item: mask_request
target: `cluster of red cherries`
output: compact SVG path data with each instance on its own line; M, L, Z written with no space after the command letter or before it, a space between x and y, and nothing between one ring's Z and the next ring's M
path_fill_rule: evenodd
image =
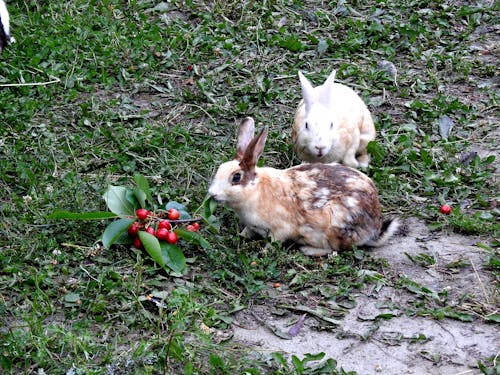
M133 246L139 249L143 247L142 243L138 235L139 231L144 231L154 236L159 240L174 244L178 241L178 235L173 231L171 222L187 222L179 219L180 215L179 211L174 208L170 209L164 213L157 214L144 208L140 208L135 211L137 220L128 229L128 235L134 239ZM186 231L197 232L200 228L200 224L196 221L188 220L189 223L185 226Z

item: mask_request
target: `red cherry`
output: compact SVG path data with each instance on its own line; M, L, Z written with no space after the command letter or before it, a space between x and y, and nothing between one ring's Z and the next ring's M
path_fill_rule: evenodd
M152 235L155 235L155 231L153 227L151 226L150 226L146 228L146 232Z
M194 232L198 231L200 228L200 224L197 222L193 222L192 224L188 224L185 229L189 231Z
M178 220L180 216L180 214L178 210L174 208L172 208L167 211L167 215L170 220Z
M161 228L157 229L155 236L160 240L163 240L168 241L169 233L170 233L168 229L164 228Z
M171 244L175 244L178 240L178 237L176 233L174 232L168 232L168 237L167 235L166 241Z
M140 226L141 225L137 222L135 222L128 228L128 232L129 236L134 237L136 236L139 230Z
M136 217L140 220L144 220L149 216L150 212L147 210L143 208L139 208L141 209L136 210Z
M158 229L162 229L163 228L169 230L171 229L171 225L169 221L167 220L163 220L158 223Z
M440 207L440 212L446 215L449 215L450 214L452 209L451 208L450 206L445 204Z
M133 245L135 248L140 249L143 247L142 243L139 237L136 237L134 240Z

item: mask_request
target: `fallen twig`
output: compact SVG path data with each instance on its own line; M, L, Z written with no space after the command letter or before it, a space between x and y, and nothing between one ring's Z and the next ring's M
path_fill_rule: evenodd
M491 303L488 297L486 290L477 270L472 260L469 257L469 261L472 266L473 269L478 280L482 291L486 301L488 305L491 305Z
M4 84L0 84L0 87L15 87L34 86L44 86L52 84L61 82L60 78L54 77L50 77L54 79L47 81L42 82L24 83L14 83Z

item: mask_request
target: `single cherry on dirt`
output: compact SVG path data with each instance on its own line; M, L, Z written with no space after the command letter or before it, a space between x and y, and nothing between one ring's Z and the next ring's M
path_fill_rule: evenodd
M167 211L167 215L168 219L173 220L178 220L180 218L180 214L178 210L174 208L172 208Z
M449 215L450 214L452 209L451 208L450 206L445 204L440 207L440 212L446 215Z
M141 209L137 209L135 213L136 213L136 217L140 220L145 220L150 214L151 213L147 210L143 208L139 208Z

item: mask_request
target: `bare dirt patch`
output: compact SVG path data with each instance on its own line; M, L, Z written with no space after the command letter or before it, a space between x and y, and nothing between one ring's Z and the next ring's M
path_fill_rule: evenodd
M489 254L479 245L483 239L451 233L432 233L421 220L409 219L410 235L396 239L386 246L375 250L373 256L387 259L389 264L385 277L391 280L402 279L411 281L405 286L394 284L381 287L367 286L354 296L356 305L342 318L328 329L317 322L322 320L310 312L306 312L304 323L296 336L286 337L291 327L296 327L303 311L284 311L275 304L261 304L240 312L235 316L233 341L261 353L277 351L302 357L307 353L315 354L321 352L326 354L325 358L333 358L347 371L355 371L360 374L481 374L477 363L495 356L500 348L500 332L497 325L485 322L478 312L495 311L498 307L493 275L483 267ZM416 313L421 299L445 299L459 319L432 317L430 313ZM434 264L422 265L414 260L423 254L435 260ZM471 321L460 321L460 313L469 316ZM289 291L283 290L281 304Z

